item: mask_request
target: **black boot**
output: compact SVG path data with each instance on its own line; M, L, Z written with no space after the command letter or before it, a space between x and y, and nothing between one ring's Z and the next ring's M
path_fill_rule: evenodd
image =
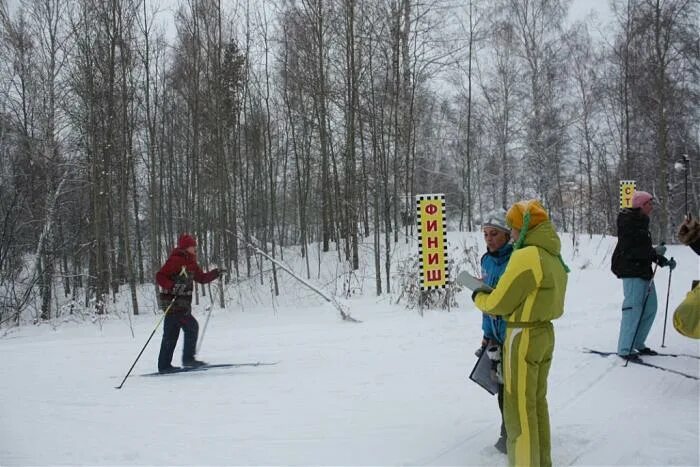
M633 354L624 355L620 355L621 358L628 361L641 361L641 359L638 353L631 353Z
M188 360L183 360L183 367L188 368L195 368L203 366L205 366L207 363L203 361L197 360L193 358Z
M505 437L501 436L494 446L499 451L504 454L507 454L507 441Z
M175 366L169 365L161 368L157 371L161 374L166 374L181 371L181 368Z

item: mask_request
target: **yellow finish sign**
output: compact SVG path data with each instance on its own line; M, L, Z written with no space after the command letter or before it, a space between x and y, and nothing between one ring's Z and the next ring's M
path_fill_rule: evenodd
M448 281L446 227L445 200L445 194L424 194L416 196L417 208L417 216L421 281L422 290L445 287Z
M628 208L632 208L632 198L634 194L636 187L636 182L633 180L620 180L620 209Z

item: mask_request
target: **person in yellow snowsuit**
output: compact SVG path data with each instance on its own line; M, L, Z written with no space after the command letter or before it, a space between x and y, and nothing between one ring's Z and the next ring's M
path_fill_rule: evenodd
M516 202L507 212L506 221L511 230L511 237L515 240L514 249L510 261L494 290L489 293L477 289L473 295L476 307L483 312L492 315L502 316L506 322L506 334L503 348L504 406L504 415L508 439L508 457L510 466L552 466L548 406L546 398L548 373L551 365L554 347L554 331L551 321L563 315L568 269L561 257L561 242L547 213L538 200Z
M676 330L681 334L687 337L695 339L700 339L700 282L693 280L693 287L686 297L676 309L673 316L673 323ZM697 219L693 219L688 215L684 220L678 232L678 238L684 244L689 246L700 256L700 223Z

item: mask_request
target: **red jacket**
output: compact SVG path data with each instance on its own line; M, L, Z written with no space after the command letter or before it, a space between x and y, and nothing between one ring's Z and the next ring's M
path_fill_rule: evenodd
M168 307L175 297L172 290L176 283L184 283L184 293L179 294L172 307L173 311L182 310L188 310L191 305L191 298L193 287L193 281L204 284L214 280L220 275L217 269L204 273L196 261L196 257L183 249L176 248L171 253L167 261L157 273L156 278L158 285L165 289L160 293L161 307Z

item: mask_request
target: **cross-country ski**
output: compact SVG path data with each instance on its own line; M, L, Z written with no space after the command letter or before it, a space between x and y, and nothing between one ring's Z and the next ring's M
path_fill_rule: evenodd
M140 376L165 376L185 373L198 372L214 369L239 368L244 367L249 367L272 366L276 365L280 362L248 362L244 363L234 363L212 364L206 364L196 367L175 367L170 371L166 373L161 372L157 372L141 374Z
M661 365L647 361L647 358L654 357L650 355L643 358L639 357L632 359L628 359L629 362L635 364L645 366L672 373L694 380L700 380L700 376L681 371ZM617 353L613 352L607 352L590 349L583 349L584 352L606 357L613 355L617 356ZM673 354L657 353L655 356L662 356L660 357L668 356L672 357L687 356L693 358L697 358L696 356L681 354Z

